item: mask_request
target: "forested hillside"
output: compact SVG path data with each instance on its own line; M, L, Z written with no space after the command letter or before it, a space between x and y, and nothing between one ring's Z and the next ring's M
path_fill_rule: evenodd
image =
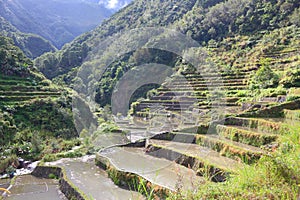
M1 47L0 51L1 71L1 75L13 75L23 77L28 77L30 74L30 69L28 68L32 67L32 63L29 59L25 57L21 50L17 47L15 47L12 40L6 37L1 36L0 39L0 47Z
M56 51L56 48L48 41L40 36L36 35L37 34L23 33L21 32L2 17L0 15L0 34L3 36L9 37L13 39L15 45L19 47L25 54L28 57L33 59L47 52L52 52Z
M254 0L250 1L236 0L224 1L220 0L212 1L199 1L195 0L189 1L162 1L147 3L141 0L137 0L121 11L116 14L93 31L85 34L76 39L71 43L67 45L59 52L53 54L49 53L36 60L36 66L49 78L53 78L59 75L64 74L72 69L81 65L89 50L98 41L120 31L141 27L161 26L175 28L186 34L191 36L201 44L206 46L210 40L221 41L223 38L238 35L246 35L255 34L261 31L269 31L294 24L294 25L299 26L299 1L258 1ZM258 40L259 38L253 39Z
M90 50L92 50L98 42L121 31L142 27L166 27L175 29L191 37L202 45L211 56L211 58L220 70L229 73L249 72L257 70L261 65L262 60L266 60L274 71L279 70L281 83L288 78L284 69L290 68L290 71L298 70L299 66L299 57L297 53L299 50L299 9L300 3L296 1L258 1L254 0L250 1L243 0L215 1L153 1L146 3L141 0L137 0L116 14L96 29L79 37L69 44L64 46L62 50L55 53L48 53L35 60L35 65L49 78L54 78L58 76L68 84L72 83L72 79L76 76L76 69L82 65ZM114 74L110 74L108 70L104 79L100 81L98 93L96 99L102 105L106 104L117 81ZM128 68L128 60L135 60L134 55L130 57L124 58L120 58L121 64L116 63L112 64L111 69L117 70L118 69L124 73ZM162 54L160 52L153 52L143 56L146 61L145 56L150 55L149 60L156 55ZM275 55L284 55L280 52L286 52L286 57L277 57L281 61L276 61ZM139 63L132 63L131 67ZM287 61L282 61L285 59L290 59ZM286 58L288 55L293 57ZM280 62L283 64L278 67Z
M140 0L137 0L117 13L112 17L107 20L100 26L94 30L83 35L77 38L69 44L65 45L62 50L56 53L49 53L42 56L36 60L36 66L49 78L53 78L59 75L65 74L74 68L80 66L93 46L100 40L119 32L123 30L129 30L135 28L149 26L170 26L175 21L180 19L186 13L193 8L196 0L188 1L183 1L183 0L168 2L170 1L152 1L148 3Z

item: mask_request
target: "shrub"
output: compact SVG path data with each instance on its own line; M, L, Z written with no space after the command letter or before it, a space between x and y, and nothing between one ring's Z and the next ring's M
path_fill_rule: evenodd
M16 155L12 155L4 159L1 159L0 164L0 173L6 172L5 171L10 165L14 163L15 166L18 166L19 164L18 159Z
M49 162L56 161L58 159L56 155L54 154L47 154L43 157L42 161L45 162Z
M75 151L73 152L67 152L63 154L61 154L57 155L61 158L72 158L81 157L85 154L84 153L79 151Z
M249 91L241 90L237 92L236 95L238 97L247 97L249 95L248 92Z
M279 77L270 67L268 63L263 62L262 66L260 68L251 79L250 89L260 89L273 88L278 86L279 81Z

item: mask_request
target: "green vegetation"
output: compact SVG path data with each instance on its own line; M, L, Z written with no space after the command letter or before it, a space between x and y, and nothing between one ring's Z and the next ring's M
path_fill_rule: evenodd
M268 2L237 0L239 1L199 1L153 2L144 4L142 0L137 0L116 14L93 31L79 37L56 53L48 53L36 59L35 64L46 76L60 83L64 82L72 87L83 80L74 77L80 66L85 66L84 61L90 51L94 49L99 41L122 31L148 26L156 25L173 28L191 37L203 45L204 49L211 56L208 60L214 62L220 73L212 73L210 68L204 66L198 71L191 66L183 62L181 57L155 49L141 49L116 58L105 71L98 82L92 84L96 86L96 101L102 106L110 104L112 92L118 81L127 71L132 70L140 64L153 62L165 64L173 67L174 73L184 75L188 82L192 84L194 90L190 96L195 97L200 100L199 109L211 108L214 102L210 102L211 97L207 88L208 83L192 75L199 71L201 75L223 77L223 81L224 99L228 102L223 104L232 107L233 112L239 112L239 106L244 104L262 101L271 97L287 96L290 87L297 87L299 60L299 28L294 19L298 12L299 4L295 1L284 2L280 1ZM139 97L160 100L158 96L170 96L168 90L175 88L185 96L186 87L183 83L171 81L167 88L162 87L157 89L156 85L140 88L131 99L130 103L136 101L132 107L131 114L138 116L149 116L149 105L155 104ZM168 110L176 112L180 110L191 110L192 106L180 106L173 101L156 102L156 104L163 104ZM292 100L299 97L291 95L286 100ZM89 65L95 62L91 56ZM145 17L144 12L151 13ZM145 95L153 89L152 94ZM272 100L275 105L277 100Z
M268 135L260 134L252 130L244 130L238 129L234 127L218 126L217 129L218 133L226 138L227 138L234 141L243 143L251 145L258 147L268 144L271 142L275 141L277 138L277 136L269 134Z
M2 156L16 155L23 158L36 160L41 158L47 154L52 154L58 152L70 150L73 146L78 145L77 141L70 143L64 140L71 140L78 136L73 123L73 117L70 108L70 102L66 101L63 95L59 96L55 95L51 97L52 93L47 91L43 91L48 98L46 99L41 98L40 94L35 96L33 92L28 91L28 98L16 100L19 96L12 96L12 98L2 99L0 107L2 111L0 117L0 124L2 124L0 133L2 136L0 154ZM25 79L21 79L17 81L24 80Z
M48 177L51 179L57 179L59 178L55 175L51 173L51 175L50 173Z
M30 65L32 68L32 63L29 59L25 57L22 51L18 48L14 46L12 40L6 37L0 36L0 67L1 75L13 75L23 77L28 77L29 75L29 69Z
M64 109L62 107L59 103L54 102L50 99L46 99L44 100L40 100L34 101L29 104L16 107L13 113L13 117L16 124L18 128L23 129L30 128L28 129L40 131L45 132L45 136L60 137L67 139L76 136L75 132L76 132L73 122L72 114L70 110ZM63 124L60 122L64 122Z
M259 31L270 30L281 27L279 24L288 24L286 17L292 14L299 4L295 1L288 1L290 2L282 1L247 1L241 0L237 1L231 0L229 1L218 1L222 2L210 7L208 10L201 8L201 3L196 6L181 20L177 23L177 27L187 33L190 34L199 41L203 41L207 42L211 40L219 40L229 35L236 34L247 35L254 34Z
M260 61L262 62L262 66L256 72L253 76L251 80L250 87L253 89L264 89L268 88L277 87L279 82L279 76L275 73L272 70L269 65L268 61Z
M114 88L116 87L117 83L127 71L135 69L135 66L139 66L143 64L152 63L162 64L174 67L177 57L174 53L169 52L155 49L141 49L137 51L129 53L123 56L117 61L111 64L106 70L102 76L97 88L95 100L98 103L103 107L106 105L110 105L112 93ZM160 87L156 84L150 84L136 90L134 94L133 94L129 103L131 103L137 100L142 97L147 98L147 92L151 90Z
M257 162L258 158L259 160L262 154L262 151L260 152L244 149L240 147L233 143L227 141L222 138L215 140L207 138L205 135L197 135L196 138L196 144L198 144L202 146L208 147L218 152L220 152L220 155L230 158L240 161L241 161L247 164L251 164Z
M62 50L56 53L51 53L36 60L36 66L49 78L68 73L72 69L81 66L84 59L87 55L86 53L91 50L98 41L121 31L142 27L164 26L173 28L191 36L200 43L208 46L208 42L213 43L212 40L219 48L221 40L236 35L248 36L252 34L248 41L244 41L244 50L256 44L261 35L260 32L265 30L270 31L285 27L294 23L299 5L297 1L291 1L287 2L283 1L266 2L241 0L237 1L225 1L221 0L211 1L202 1L198 0L188 1L176 1L172 2L164 1L154 1L146 3L142 0L137 0L107 20L100 26L90 33L87 33L74 40L71 44L64 46ZM150 13L147 16L142 13ZM288 37L284 41L289 42ZM48 68L52 68L51 72Z
M84 156L87 152L82 149L78 149L74 151L70 151L71 149L72 148L68 149L59 150L63 148L59 147L58 145L55 149L56 150L51 150L51 147L49 148L44 150L45 155L43 157L42 161L45 162L51 162L56 161L62 158L76 158ZM72 147L73 147L76 145L82 144L80 142L76 141ZM61 153L58 153L59 152Z
M231 177L227 182L221 183L209 183L199 186L199 187L196 193L181 194L170 195L169 200L182 199L254 199L258 198L277 199L295 199L299 198L299 185L300 181L299 177L300 169L299 154L300 150L299 137L299 126L295 125L289 132L279 137L279 141L283 144L275 152L269 155L265 155L255 164L240 169L238 174Z
M293 111L291 110L285 110L284 112L285 118L295 120L300 120L300 111L298 110Z
M281 80L280 84L281 83L285 88L298 87L300 87L300 66L296 67L294 68L296 69L290 69L286 71L285 78Z
M142 0L134 1L134 2L114 15L113 17L105 21L101 25L91 32L84 34L77 38L69 44L65 45L61 50L56 53L49 53L35 60L35 65L44 73L47 78L51 78L66 74L74 68L81 66L88 54L97 43L99 41L106 37L110 36L124 30L129 30L135 28L149 26L149 27L158 26L167 26L178 20L194 6L196 0L187 1L181 0L172 2L156 0L151 2L146 3ZM144 11L150 14L145 18Z
M56 51L56 48L48 41L42 37L38 35L26 33L21 32L2 17L0 15L0 34L1 36L5 36L13 39L15 45L17 46L23 51L26 56L30 58L34 58L38 57L47 52L52 52Z
M14 112L10 114L6 113L11 121L11 125L6 121L0 123L7 123L0 132L5 135L1 141L0 156L3 158L7 157L11 158L11 155L16 155L17 157L21 157L25 159L36 160L43 158L47 159L50 156L56 156L56 153L70 151L73 147L82 144L78 139L72 139L78 136L73 124L71 116L62 114L60 110L53 103L51 104L47 103L51 111L47 112L47 107L40 107L39 104L34 103L25 105L24 108L32 108L33 112L27 111L22 108L14 107ZM57 156L60 157L73 157L83 154L80 152L75 152L73 153L62 153ZM1 165L7 166L7 163L12 163L11 159L0 161ZM7 129L11 131L9 135ZM34 109L38 109L35 112Z
M6 159L1 160L0 165L0 173L8 171L6 170L13 165L17 166L19 164L18 159L19 158L15 155L11 155L5 158Z
M78 137L73 120L73 115L71 109L71 94L68 90L60 89L36 70L32 65L32 61L28 59L18 47L14 46L11 39L1 36L0 39L0 84L0 134L1 138L0 145L0 173L4 172L6 168L11 166L18 167L19 163L17 163L19 157L31 160L38 160L50 154L69 151L75 146L80 145L80 141L74 138ZM72 155L66 155L66 157L75 157Z

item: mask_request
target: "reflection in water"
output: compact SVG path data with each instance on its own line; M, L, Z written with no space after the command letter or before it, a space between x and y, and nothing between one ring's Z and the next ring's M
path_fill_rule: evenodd
M99 149L105 148L116 145L121 144L126 144L130 142L126 136L125 134L119 133L109 133L105 134L101 134L94 138L92 138L92 144L96 147L101 148Z

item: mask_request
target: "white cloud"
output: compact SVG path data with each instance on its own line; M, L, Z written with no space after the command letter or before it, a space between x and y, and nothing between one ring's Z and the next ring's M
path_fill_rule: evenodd
M97 3L100 4L101 4L105 6L106 8L111 9L116 9L118 7L119 1L120 0L101 0Z
M109 0L107 6L109 9L113 9L117 8L119 1L117 0Z
M106 8L111 9L119 9L127 5L128 5L128 1L112 0L99 0L99 4L101 4L105 6Z

